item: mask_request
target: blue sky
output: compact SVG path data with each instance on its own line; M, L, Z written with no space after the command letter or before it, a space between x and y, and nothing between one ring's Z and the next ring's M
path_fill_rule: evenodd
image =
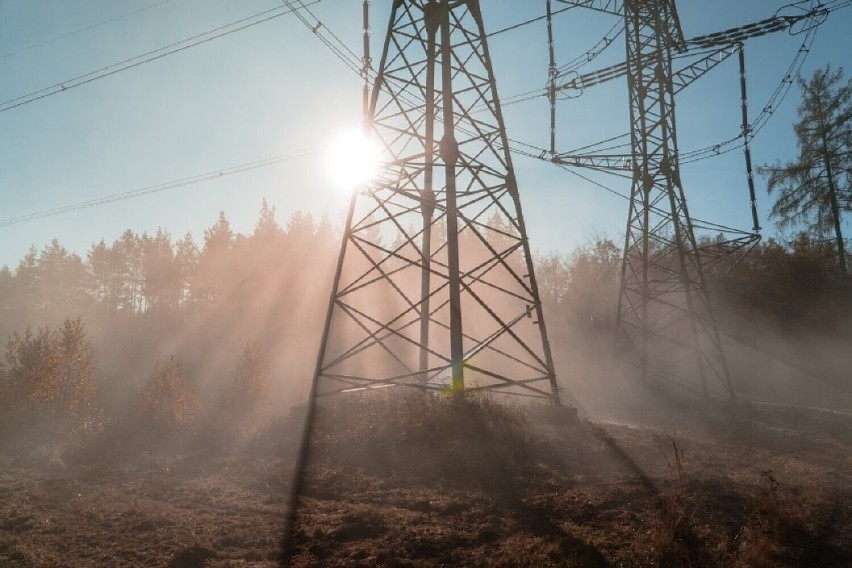
M296 150L328 147L340 132L359 125L361 82L292 16L283 17L0 114L0 220L177 179ZM275 0L123 0L0 0L0 101L8 100L279 5ZM296 209L340 220L345 198L325 173L323 151L308 157L230 177L35 221L0 228L0 264L16 265L31 244L41 248L54 237L82 255L94 241L116 239L124 229L153 232L160 226L177 237L191 231L198 240L223 209L237 231L251 231L263 197L277 207L282 222ZM627 203L549 164L517 156L516 165L530 237L535 249L568 251L596 232L621 240ZM727 139L740 131L738 70L734 57L683 93L677 102L680 148L685 151ZM683 167L684 187L694 216L745 229L751 226L742 151ZM625 81L620 79L560 105L559 148L566 150L629 130ZM542 22L492 38L491 46L499 92L504 97L543 86L547 71L545 28ZM691 37L769 17L786 2L771 0L697 2L683 0L678 4L685 35ZM756 114L782 78L802 39L782 33L751 41L747 46L752 116ZM852 7L837 12L822 26L803 69L806 74L827 63L852 71ZM615 23L614 18L577 9L555 17L558 58L562 63L587 50ZM796 150L791 126L799 94L796 86L752 146L755 164L790 159ZM509 137L543 147L548 141L546 100L539 99L505 108ZM360 43L360 0L324 0L313 8L318 17L356 51ZM494 30L543 13L544 0L482 0L487 29ZM391 0L373 0L373 50L378 54ZM591 70L624 59L623 39L619 39L606 53L584 70ZM776 233L766 215L770 206L763 180L756 180L765 236ZM32 48L28 47L144 7L139 13ZM630 183L594 175L597 180L625 193Z

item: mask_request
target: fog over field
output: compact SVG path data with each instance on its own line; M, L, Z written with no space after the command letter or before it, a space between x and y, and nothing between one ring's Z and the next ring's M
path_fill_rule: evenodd
M53 517L58 524L91 522L92 556L102 562L154 562L183 557L226 563L241 558L276 562L312 374L327 304L340 227L296 213L281 224L264 204L253 234L233 234L224 214L200 238L126 233L114 243L95 242L84 260L55 243L0 273L0 308L6 345L3 375L0 461L11 496L2 509L8 520L0 545L0 557L24 565L62 562L63 536L39 518L39 507L65 499ZM369 483L388 484L382 497L418 510L423 526L472 511L505 519L481 532L508 535L535 529L506 526L520 506L504 503L508 495L556 491L565 475L591 492L607 479L647 479L655 494L689 500L691 523L702 501L719 496L708 484L723 483L747 501L749 491L770 491L771 507L788 507L786 491L805 492L808 510L782 522L807 523L822 511L824 495L848 495L850 431L850 307L821 248L803 239L791 248L767 241L740 262L712 292L738 401L703 401L672 386L640 383L620 370L613 341L620 255L613 241L596 235L570 255L539 254L535 262L563 400L578 409L583 425L554 416L548 406L472 397L472 415L453 416L440 397L395 389L324 399L318 407L295 545L309 547L310 535L325 548L298 548L298 558L324 558L331 564L378 561L396 546L386 501L364 510ZM111 514L143 527L143 551L104 545ZM771 547L779 566L797 556L782 543L783 532L765 534L748 545ZM235 541L210 532L222 520L215 508L232 508L230 530L241 534ZM848 544L827 535L827 566L848 558ZM566 545L540 535L526 544L545 555ZM485 562L488 556L451 556L458 543L434 549L461 563ZM262 538L240 533L239 523L265 522ZM354 507L342 517L328 509L333 494ZM25 546L20 538L34 530L44 535L44 547ZM87 564L85 547L68 551L68 564ZM489 548L489 538L473 535L463 549ZM635 520L658 527L650 504ZM848 509L833 521L838 536L848 527ZM474 487L486 492L470 504L461 496ZM758 460L739 457L742 447L766 456ZM671 546L676 557L686 546L675 533ZM449 485L443 497L430 496L435 483ZM168 511L183 506L193 521ZM355 531L339 547L339 530ZM187 522L197 523L201 532L184 532ZM629 547L600 558L623 558ZM127 495L113 493L117 485L131 488ZM718 536L695 537L706 546ZM257 500L254 514L243 508Z

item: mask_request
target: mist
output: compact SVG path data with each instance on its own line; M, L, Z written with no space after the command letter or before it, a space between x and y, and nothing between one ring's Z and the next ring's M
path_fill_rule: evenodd
M0 464L11 479L26 478L4 510L14 526L29 527L37 509L23 495L47 491L43 499L91 499L99 519L113 514L120 530L141 530L146 543L165 538L172 563L253 558L271 563L281 560L281 532L298 460L298 450L342 229L298 212L281 222L264 202L252 234L234 234L224 213L200 237L126 232L114 242L95 242L83 259L55 241L0 272L0 334L7 338L0 395ZM506 530L506 519L526 519L512 530L562 534L546 512L529 513L526 499L559 489L562 478L608 484L640 479L644 497L614 497L610 506L626 512L646 498L671 508L719 494L719 475L744 483L739 500L765 485L775 507L789 507L776 485L820 499L848 491L848 462L835 461L850 441L852 297L837 281L824 246L801 237L789 247L771 240L715 269L707 276L737 401L707 400L668 384L644 383L623 370L615 343L621 252L614 240L595 233L572 253L537 253L534 263L563 404L578 409L580 421L569 421L546 404L517 403L499 395L470 396L462 413L443 396L402 387L324 398L317 409L295 542L300 559L318 558L345 565L352 553L377 562L387 552L364 552L359 543L390 548L393 514L382 507L409 507L430 518L498 515L470 539L485 542ZM199 523L220 517L207 508L230 511L229 529L202 537L167 528L185 513L167 513L177 502ZM634 513L678 554L687 551L685 527L643 509ZM743 444L775 465L727 463L726 445ZM837 477L782 456L791 451L840 463ZM373 293L361 299L389 316L404 308L387 295ZM345 326L331 327L329 351L341 350L352 341ZM100 562L154 562L125 549L115 558L103 549ZM461 238L460 249L472 267L487 253ZM13 545L20 558L63 562L22 544ZM434 553L448 561L468 562L445 552L458 545L446 541ZM365 358L363 373L378 376L391 371ZM310 541L329 537L339 545L308 552ZM753 537L737 558L749 557L763 543ZM57 515L74 523L78 512L69 503ZM418 274L400 275L399 283L417 289ZM328 500L353 507L342 518ZM416 357L417 353L400 342L399 357ZM117 490L122 483L132 488L132 500ZM375 234L376 241L397 242L393 235ZM471 321L470 333L489 334ZM247 527L264 524L258 535Z

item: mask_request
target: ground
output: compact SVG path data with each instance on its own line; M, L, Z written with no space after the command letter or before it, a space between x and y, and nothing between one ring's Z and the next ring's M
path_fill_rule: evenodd
M508 409L492 401L464 405L415 398L402 401L367 400L350 403L346 411L320 407L292 544L294 566L852 566L852 415L815 409L741 405L688 408L674 418L647 414L641 423L577 421L541 405ZM246 442L224 446L182 444L156 452L89 450L57 458L3 457L0 465L0 566L276 566L280 561L284 517L297 439L297 420L281 420Z

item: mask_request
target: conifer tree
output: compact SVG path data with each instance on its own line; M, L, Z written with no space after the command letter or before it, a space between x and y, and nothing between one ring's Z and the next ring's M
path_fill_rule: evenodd
M848 274L845 243L842 230L843 214L852 210L852 117L852 80L844 81L843 69L832 71L830 66L817 70L809 80L799 79L803 100L797 109L799 119L794 126L798 149L796 159L783 165L764 166L760 171L768 177L767 191L778 195L770 213L782 228L804 224L812 234L822 236L833 232L842 282L846 281Z

